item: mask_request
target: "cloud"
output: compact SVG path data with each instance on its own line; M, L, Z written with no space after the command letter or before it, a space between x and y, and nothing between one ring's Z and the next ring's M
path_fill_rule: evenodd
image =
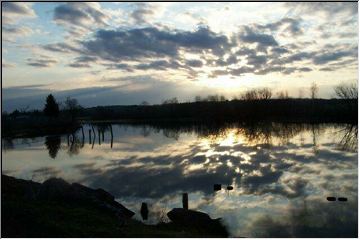
M93 40L83 42L84 47L90 55L97 56L102 59L116 62L126 60L133 60L138 61L143 58L164 57L178 57L180 48L182 48L186 51L190 52L199 53L203 51L211 50L216 53L221 52L229 45L227 37L223 35L219 35L206 28L200 28L193 32L187 31L167 31L152 27L135 29L125 30L98 30Z
M203 62L200 60L186 60L186 65L191 66L189 67L194 67L198 68L203 66Z
M148 22L149 18L150 18L155 15L156 12L155 11L152 6L148 3L135 3L136 8L135 9L130 15L130 16L135 24L143 24Z
M74 44L70 43L62 42L64 43L54 43L42 45L41 48L43 48L45 50L53 52L66 53L84 53L80 48L79 46L75 46Z
M356 2L286 2L288 3L284 3L286 7L290 7L290 11L295 11L299 13L297 14L312 14L317 12L321 12L325 14L328 18L332 18L336 15L339 14L344 14L353 16L354 15L358 13L358 7Z
M242 30L238 38L243 42L250 43L257 43L258 45L266 47L271 46L278 46L278 44L277 42L272 35L265 34L256 32L256 30L251 28L247 26L243 26L243 32Z
M53 18L54 22L65 27L67 27L70 33L75 35L79 35L83 33L85 29L90 29L94 27L101 26L107 26L109 18L102 10L99 3L91 2L67 2L69 3L62 4L58 6L54 9L54 14Z
M314 64L321 65L338 60L345 57L353 57L354 59L354 61L357 57L357 53L356 49L352 49L350 50L345 50L332 52L328 52L322 53L314 57L313 60Z
M157 70L176 69L183 67L180 63L176 61L159 60L157 61L153 61L149 63L142 64L136 65L136 67L135 68L139 70L145 70L152 69Z
M35 67L45 68L54 66L58 61L54 59L52 59L46 56L41 56L41 58L28 58L27 61L27 65Z
M34 32L31 28L24 26L14 27L7 26L3 26L2 29L3 36L3 40L12 42L16 39L20 37L25 37L30 35L34 33Z
M258 28L263 30L267 29L278 32L278 31L290 33L291 36L296 36L301 35L304 33L302 28L301 27L301 20L287 17L286 17L284 18L283 18L278 21L264 25L257 25Z
M32 4L33 3L17 2L2 2L2 24L13 24L20 20L24 18L34 18L37 16L33 9L31 8Z
M74 59L76 60L72 63L68 65L71 67L76 68L91 68L90 63L94 63L98 60L97 59L96 57L85 56L81 56Z
M5 68L11 68L16 66L16 64L9 62L4 59L2 59L2 67Z

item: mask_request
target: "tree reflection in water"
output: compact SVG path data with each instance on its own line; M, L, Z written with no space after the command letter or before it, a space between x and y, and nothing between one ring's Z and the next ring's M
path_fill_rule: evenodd
M45 144L51 158L62 157L57 151L59 147L70 156L85 152L75 157L77 161L67 161L65 156L63 165L47 161L48 166L43 166L44 162L39 160L37 168L29 169L37 176L57 176L75 180L95 188L104 188L129 206L134 203L134 209L138 209L141 202L148 202L150 207L149 221L155 214L154 203L158 204L159 214L161 209L174 205L182 192L189 192L189 207L207 212L212 216L228 218L228 223L238 229L233 230L233 236L279 237L284 236L340 236L341 227L350 233L354 233L354 217L350 212L357 214L357 207L353 202L357 197L357 154L348 152L350 148L356 151L357 133L357 126L326 124L297 124L265 123L252 124L240 123L222 124L218 123L206 124L139 124L115 125L98 123L91 125L84 125L85 135L80 129L70 137L68 146L65 135L61 139L45 138ZM326 200L326 196L347 197L349 201L331 205ZM222 190L214 193L213 188L214 183L225 184ZM299 202L291 208L283 210L288 202ZM229 194L224 191L228 184L234 187ZM91 145L84 146L84 139L89 138L94 150ZM13 160L19 155L9 155L8 161ZM117 140L110 151L114 136ZM20 141L14 140L15 149ZM36 157L32 163L36 165ZM97 161L98 157L104 161Z
M339 143L340 149L346 151L357 151L358 143L358 126L356 125L346 125L341 131L340 129L340 134L342 135L341 139Z
M45 145L48 150L49 156L54 159L55 159L59 150L61 146L61 137L59 136L47 136L45 139Z
M166 125L152 124L142 124L140 127L142 137L148 137L152 132L156 134L161 131L165 137L178 140L181 134L188 133L195 133L199 139L205 139L211 143L214 143L226 139L230 133L234 135L234 141L243 138L247 145L257 145L262 144L263 147L269 147L275 143L281 145L285 145L295 136L300 135L300 141L303 146L304 142L303 132L311 132L313 143L313 150L314 154L318 154L318 136L324 132L327 126L323 124L290 124L261 122L254 124L239 123L223 124L200 124L180 125L174 124ZM345 127L336 133L339 135L339 149L346 151L357 151L357 125L345 125ZM113 148L113 136L112 124L104 123L90 124L92 131L89 128L89 143L94 149L95 139L100 143L105 142L105 134L110 134L110 147ZM67 151L70 156L79 154L80 150L84 147L85 136L79 129L67 138ZM45 144L51 158L56 158L56 156L61 144L61 140L60 136L48 136L45 140ZM3 144L4 150L13 149L13 144L11 139L4 139ZM128 125L118 125L124 128L124 129L135 124Z

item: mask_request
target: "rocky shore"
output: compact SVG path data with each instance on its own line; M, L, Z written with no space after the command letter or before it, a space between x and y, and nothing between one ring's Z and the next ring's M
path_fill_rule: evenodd
M2 174L2 206L1 237L8 237L228 237L227 231L219 219L211 219L206 213L180 208L173 209L167 215L171 221L167 223L159 223L155 225L147 225L132 218L135 213L115 200L111 194L102 189L92 189L77 183L69 183L59 178L52 178L42 183L18 179Z

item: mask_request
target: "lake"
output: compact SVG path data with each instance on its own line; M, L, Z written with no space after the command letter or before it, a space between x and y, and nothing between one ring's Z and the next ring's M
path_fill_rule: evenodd
M281 123L208 125L147 125L113 124L100 123L91 125L86 124L73 135L68 135L13 139L2 139L2 173L15 177L41 182L51 177L60 177L70 182L77 182L93 188L102 188L114 195L119 202L136 213L135 218L142 220L140 213L141 202L146 202L149 207L149 219L144 223L155 224L161 220L167 221L166 213L173 208L182 206L182 193L188 193L190 209L206 212L213 218L221 218L232 236L239 237L357 237L357 205L358 180L357 126L342 124L279 124ZM221 190L215 191L214 184L221 184ZM326 197L335 197L337 201L328 201ZM344 197L347 201L339 201L338 197Z

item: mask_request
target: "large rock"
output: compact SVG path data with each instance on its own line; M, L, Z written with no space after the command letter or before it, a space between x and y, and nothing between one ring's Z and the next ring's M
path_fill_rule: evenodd
M173 208L170 212L166 213L170 220L175 224L181 227L191 229L196 229L196 232L201 232L206 236L228 237L228 233L227 229L221 222L221 218L215 219L211 219L209 215L205 213L197 211L184 209L185 208Z
M211 219L209 215L205 213L197 211L184 209L185 208L175 208L168 212L167 215L172 222L177 223L183 225L205 225L213 222L218 220L215 220Z
M45 181L41 186L38 194L38 198L44 200L67 200L72 198L73 194L72 190L71 185L64 180L59 178L52 178L50 179Z
M41 186L38 194L38 198L44 200L51 200L58 201L56 200L68 201L72 203L90 203L94 204L99 207L109 210L115 213L118 217L123 218L131 218L135 213L131 211L125 207L121 204L114 200L114 196L102 189L98 189L94 190L83 185L77 183L69 184L65 180L58 178L52 178L45 181Z

